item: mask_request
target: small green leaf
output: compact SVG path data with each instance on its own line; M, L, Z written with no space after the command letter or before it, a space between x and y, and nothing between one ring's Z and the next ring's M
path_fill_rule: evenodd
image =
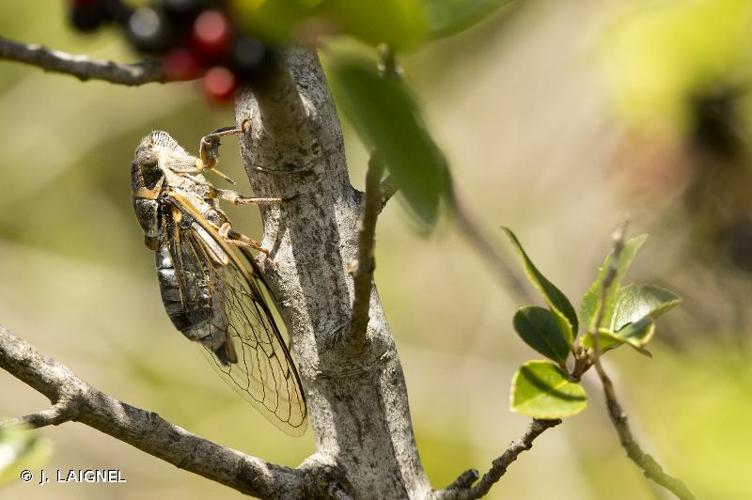
M332 83L342 109L368 148L380 155L405 200L416 216L428 229L432 228L438 217L440 200L446 193L450 181L446 161L424 126L417 104L405 86L399 81L381 77L372 63L364 59L347 56L335 60L331 68Z
M651 317L647 316L635 322L629 324L612 334L637 349L640 350L651 340L655 332L655 322Z
M542 294L546 302L552 310L561 329L568 345L571 346L578 329L578 320L574 309L571 303L563 293L554 285L537 269L528 256L514 233L509 228L503 227L503 228L523 262L526 273L529 280Z
M499 9L513 4L514 0L426 0L425 2L428 18L429 31L432 38L439 38L453 35L462 31L481 21Z
M614 332L601 328L598 335L599 343L599 349L602 354L626 344L633 348L639 353L652 358L652 354L643 347L651 340L655 330L655 323L649 318L643 318L643 320L630 324L618 332ZM592 334L586 333L581 340L582 346L586 348L593 348Z
M569 355L570 350L554 314L547 309L535 306L527 306L518 310L513 319L514 328L525 343L543 355L559 363L564 363Z
M625 344L625 340L617 336L612 332L606 329L600 328L598 336L600 353L604 353ZM581 345L586 348L593 348L593 342L592 335L587 331L582 337L580 341Z
M615 302L618 295L622 280L637 252L647 239L648 234L642 234L627 241L619 256L619 260L616 265L616 274L607 293L604 308L603 320L605 324L609 324L612 316ZM589 330L595 318L596 311L601 292L602 283L606 276L611 262L612 252L606 257L599 270L597 277L583 297L580 309L580 318L583 324Z
M647 317L654 319L681 303L681 298L669 290L656 286L631 284L619 289L618 299L615 304L612 317L609 325L611 330L618 332L627 325L631 323L636 323Z
M616 347L622 343L628 344L643 354L651 355L644 347L652 338L655 332L655 319L680 303L682 299L669 290L655 286L630 284L620 289L615 303L611 320L608 328L601 327L599 335L599 347L602 353ZM592 349L592 337L586 333L581 342L583 347Z
M39 437L37 433L30 430L24 425L14 425L12 426L0 427L0 485L18 480L20 472L25 469L34 469L47 462L51 454L51 445L49 441Z
M587 398L583 387L578 383L570 381L564 373L555 365L547 361L535 360L526 363L519 368L515 374L512 381L510 406L513 411L540 419L550 419L567 417L583 411L587 404Z

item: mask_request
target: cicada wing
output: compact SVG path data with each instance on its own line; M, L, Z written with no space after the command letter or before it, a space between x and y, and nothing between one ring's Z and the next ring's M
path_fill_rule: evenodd
M202 268L205 273L204 282L210 285L211 302L217 307L212 325L224 325L224 333L237 357L237 363L223 363L208 346L202 349L213 367L223 380L260 411L271 422L286 433L296 436L304 434L307 424L307 411L301 382L285 340L273 315L274 301L253 262L251 255L240 252L234 245L228 244L218 233L215 227L178 196L172 199L178 208L200 225L203 231L190 227L180 230L181 247L190 247L179 252L182 259L197 258L203 263Z
M278 427L287 433L295 436L304 434L307 424L307 410L299 376L289 351L267 303L259 292L255 278L247 279L247 275L236 268L236 263L232 261L226 267L218 269L224 276L223 302L228 321L228 341L232 342L238 359L237 363L223 364L205 348L206 355L213 367L228 384L247 400L260 409L262 413Z

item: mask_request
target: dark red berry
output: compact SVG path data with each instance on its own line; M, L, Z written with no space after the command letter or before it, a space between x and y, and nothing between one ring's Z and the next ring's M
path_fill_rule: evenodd
M69 16L69 20L72 26L77 30L81 32L92 32L96 30L103 24L111 19L105 4L100 0L74 0L71 5Z
M217 103L226 102L232 97L237 87L237 80L231 71L225 67L220 66L216 66L207 71L204 76L202 82L203 91L210 100Z
M188 49L181 47L172 50L163 58L163 63L165 74L169 80L188 80L196 78L200 75L203 68L199 62Z
M206 56L213 57L224 55L229 49L231 34L231 25L226 15L218 10L208 10L201 13L194 21L192 33L194 42L196 49Z
M174 32L163 13L158 9L151 7L140 7L134 11L128 19L127 28L127 35L131 43L138 51L148 54L161 54L171 47L174 40Z

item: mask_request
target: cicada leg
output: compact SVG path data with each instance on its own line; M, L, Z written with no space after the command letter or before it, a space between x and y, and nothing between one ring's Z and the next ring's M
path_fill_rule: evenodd
M227 243L242 247L248 247L262 252L268 255L269 251L261 247L260 243L247 236L232 229L232 228L229 222L225 222L219 229L218 233Z
M227 127L215 130L201 138L199 150L199 158L195 164L199 172L205 171L211 171L234 185L234 181L215 167L219 161L219 157L220 137L233 134L240 134L244 132L243 128Z
M278 197L246 197L233 190L218 189L214 188L212 191L213 196L220 199L236 205L282 202L285 199Z

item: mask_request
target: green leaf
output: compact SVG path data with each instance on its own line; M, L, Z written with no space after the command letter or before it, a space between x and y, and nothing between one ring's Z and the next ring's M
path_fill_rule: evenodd
M626 326L613 334L617 338L621 339L628 344L644 354L650 355L650 353L643 348L652 338L655 332L656 325L654 321L651 317L647 316L639 320Z
M426 7L423 0L394 0L364 1L340 0L229 0L229 6L233 17L244 30L268 41L279 43L288 43L307 31L319 29L323 33L349 34L358 39L374 46L383 43L387 44L394 50L403 50L413 48L426 39L428 29Z
M325 5L321 2L313 2L305 0L262 0L258 1L240 0L228 0L228 7L233 18L245 32L249 33L275 43L288 43L299 26L307 20L325 18Z
M527 306L518 310L513 319L513 324L515 329L524 342L541 354L559 363L565 363L570 351L566 340L553 313L544 308L533 306Z
M598 335L599 343L599 349L601 354L617 348L625 344L629 345L641 354L651 357L651 353L643 347L652 338L655 328L655 324L650 318L645 319L633 324L619 332L614 332L601 328ZM581 340L582 346L586 348L593 348L592 334L586 333ZM634 330L631 329L634 324Z
M624 339L618 337L612 332L606 329L602 328L598 332L599 348L600 352L603 353L619 347L625 343ZM581 345L586 348L593 348L593 340L592 335L587 331L580 340Z
M381 77L372 63L364 59L351 56L345 56L335 60L331 68L332 83L342 109L368 148L377 153L386 165L406 202L418 219L428 229L433 227L438 217L440 200L446 193L449 183L449 176L446 161L424 126L418 107L408 89L399 81Z
M610 330L618 332L630 323L636 323L645 318L650 318L654 319L681 303L681 298L669 290L656 286L631 284L622 288L619 292L610 323Z
M462 31L481 21L500 8L513 4L514 0L425 0L430 36L434 39L453 35Z
M620 289L609 326L599 330L599 347L601 352L605 352L623 343L628 344L643 354L650 355L643 347L652 339L655 332L655 319L680 303L682 299L669 290L655 286L630 284ZM587 333L583 338L581 344L586 348L592 348L592 337Z
M21 471L25 469L34 469L47 462L51 454L51 445L48 440L39 437L37 433L30 430L24 425L14 425L12 426L0 427L0 485L18 480Z
M510 406L513 411L540 419L550 419L567 417L579 413L587 406L587 398L583 387L578 383L570 381L564 373L556 366L548 361L534 360L526 363L519 368L513 378L512 382Z
M528 256L514 233L507 226L503 228L523 262L526 273L529 280L542 294L546 302L552 310L568 345L571 346L578 329L578 320L574 309L571 303L561 291L540 273Z
M326 5L332 20L340 30L374 46L383 43L387 44L394 50L403 50L413 48L426 38L428 26L426 10L423 0L390 0L368 1L338 0L326 0Z
M616 274L607 293L604 308L603 320L605 324L609 324L613 314L613 309L618 295L622 280L633 260L637 252L647 239L648 235L644 234L630 239L625 244L619 256L619 260L616 264ZM594 320L601 292L601 288L609 268L613 251L605 259L600 268L597 277L583 297L580 309L580 318L583 324L589 330Z

